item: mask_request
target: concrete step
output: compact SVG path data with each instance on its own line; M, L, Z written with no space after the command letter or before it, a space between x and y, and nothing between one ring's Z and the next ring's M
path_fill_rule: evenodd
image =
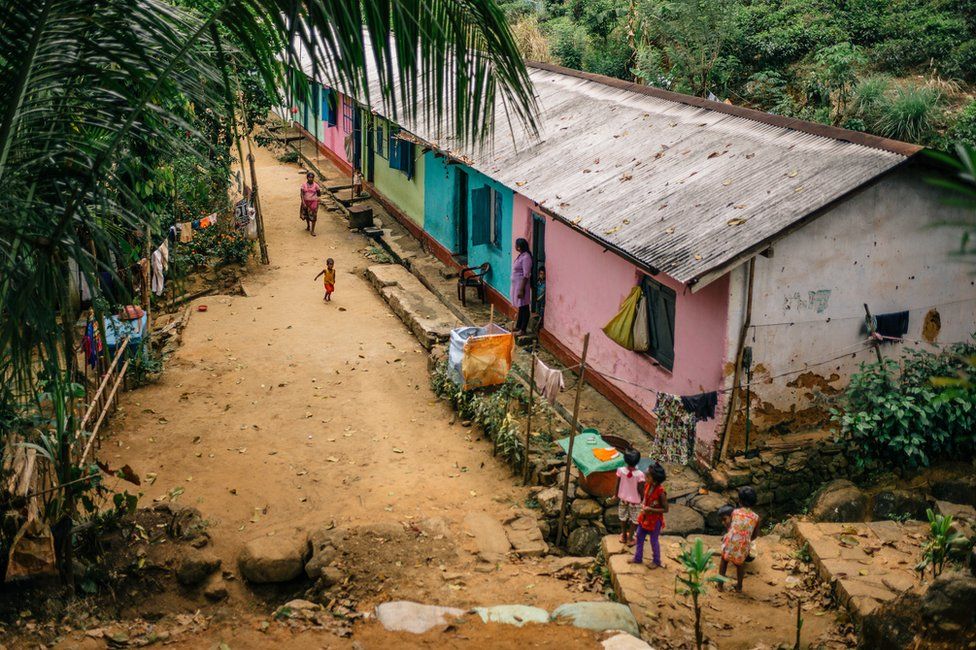
M366 268L366 277L390 306L392 310L407 326L425 348L429 350L435 345L448 340L452 329L459 325L456 316L412 274L405 268L397 264L377 264Z

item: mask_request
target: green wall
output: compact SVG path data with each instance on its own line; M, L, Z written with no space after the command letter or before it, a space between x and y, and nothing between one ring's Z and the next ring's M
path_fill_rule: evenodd
M419 146L414 147L416 165L414 177L409 180L404 172L390 168L388 146L388 123L377 116L376 122L383 125L384 143L382 155L374 152L374 177L373 184L377 190L403 213L421 228L423 228L425 207L424 193L425 171L424 154ZM367 148L364 143L363 150L365 158ZM364 134L370 132L364 127Z

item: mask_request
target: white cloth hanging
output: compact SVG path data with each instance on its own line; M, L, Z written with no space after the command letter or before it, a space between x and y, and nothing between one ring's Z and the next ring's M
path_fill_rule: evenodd
M168 240L164 239L163 243L162 243L157 250L161 254L162 266L162 271L164 272L168 271L168 258L169 254L168 247Z
M162 246L152 253L150 262L151 266L151 283L150 287L152 292L158 296L162 295L164 287L164 257L161 251Z
M535 362L535 383L540 393L550 404L554 404L560 391L564 389L565 385L562 371L549 368L538 357Z

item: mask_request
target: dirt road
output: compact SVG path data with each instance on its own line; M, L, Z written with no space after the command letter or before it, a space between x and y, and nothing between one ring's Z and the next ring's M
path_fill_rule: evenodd
M473 571L472 541L460 524L468 511L483 511L500 518L525 500L526 492L474 430L456 424L448 407L435 399L427 384L426 354L358 271L368 263L361 253L368 242L332 213L321 210L316 237L310 237L298 217L298 188L303 178L297 166L280 164L268 150L256 151L271 263L267 268L258 264L245 281L249 296L213 296L195 301L208 307L206 312L193 311L178 352L170 360L160 383L128 394L114 426L114 439L102 449L113 464L129 463L143 476L155 474L155 481L145 489L144 504L182 491L175 503L196 506L211 523L214 550L232 570L242 545L258 536L313 529L334 522L337 527L415 522L432 517L443 519L458 552L443 561L444 570L415 572L408 581L397 581L404 559L392 560L375 595L463 606L515 602L551 607L588 595L567 591L565 582L536 575L526 566L508 565L490 574ZM321 281L312 280L329 256L335 259L338 281L332 303L323 302ZM466 573L464 581L444 581L444 571ZM246 602L249 596L238 584L230 598Z

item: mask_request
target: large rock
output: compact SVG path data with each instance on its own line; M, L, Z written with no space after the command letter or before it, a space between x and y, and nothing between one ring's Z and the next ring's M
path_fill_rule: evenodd
M484 561L494 563L502 561L507 555L511 549L511 545L502 524L496 519L485 512L473 511L466 515L464 521L464 527L473 537L477 545L479 558Z
M533 517L521 516L515 518L506 525L505 532L513 551L520 556L529 557L545 555L548 551L548 545L544 540L542 532L537 521Z
M926 511L932 505L921 493L905 490L883 490L875 495L872 506L872 516L874 520L901 520L906 518L926 521Z
M316 580L322 577L322 572L332 564L339 554L336 544L337 537L335 529L320 529L312 533L309 537L309 544L311 556L305 564L305 572L309 579Z
M960 504L965 504L976 507L976 472L971 470L958 476L952 477L947 476L934 481L931 485L931 492L937 499Z
M652 650L652 647L641 639L626 633L618 633L608 638L601 642L601 646L606 650Z
M697 495L691 499L689 505L703 516L706 529L713 531L717 531L725 529L718 513L719 509L726 505L730 505L728 499L716 493L710 493L702 495Z
M213 573L219 569L222 561L212 553L207 551L188 550L183 557L177 570L176 575L178 582L184 586L195 587L201 584Z
M584 526L571 531L567 540L567 550L571 555L578 556L595 556L599 549L602 536L600 532L596 527L588 526Z
M290 581L300 576L303 572L308 549L307 537L301 536L276 535L257 538L247 543L238 558L238 565L242 576L247 580L254 583L276 583Z
M704 532L704 519L700 513L690 507L678 504L670 504L668 512L664 515L665 521L664 531L669 535L682 536Z
M561 605L553 611L551 618L554 622L561 619L570 621L575 627L599 631L618 630L623 631L634 636L639 636L639 628L636 619L628 606L621 603L605 602L580 602Z
M976 578L962 573L948 573L942 575L933 582L922 598L920 613L923 621L927 628L928 635L934 638L957 638L961 632L966 631L973 635L976 630ZM964 647L961 642L957 647Z
M541 491L536 495L536 499L541 509L545 516L550 517L558 516L560 511L562 495L562 491L556 487L552 487Z
M212 602L217 602L225 599L229 596L226 584L222 576L215 574L208 579L204 587L204 595L206 599Z
M850 481L843 479L837 479L827 484L815 497L809 511L810 517L816 522L852 522L863 521L867 518L868 504L868 497Z
M592 499L578 498L572 502L570 509L572 516L580 520L591 520L599 518L603 513L603 508L598 502Z
M466 612L460 609L428 605L407 601L393 601L380 604L376 608L376 615L379 622L387 631L402 631L421 634L435 627L446 625L455 619L463 616Z
M920 627L919 616L920 596L910 592L884 604L862 618L858 647L862 650L906 650L914 645L916 633Z
M546 610L536 607L521 605L498 605L490 607L479 607L474 609L475 613L479 615L484 623L500 623L521 627L526 623L544 624L549 622L549 614Z

